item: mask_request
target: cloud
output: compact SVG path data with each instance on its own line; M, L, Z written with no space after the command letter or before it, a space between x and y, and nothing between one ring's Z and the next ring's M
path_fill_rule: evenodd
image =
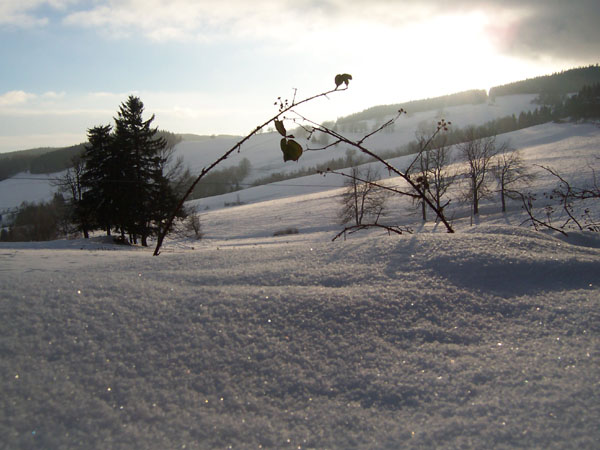
M18 90L20 91L9 91L4 94L0 95L0 107L14 106L19 105L26 103L30 100L36 98L37 95Z
M140 32L147 38L158 41L169 40L192 40L209 41L232 38L236 39L248 37L300 40L307 34L316 30L331 28L347 20L364 20L366 16L390 18L390 14L401 20L408 20L420 8L410 5L400 10L395 6L386 12L382 7L388 2L373 0L374 4L365 9L363 1L359 3L350 1L346 4L338 0L321 1L323 2L256 0L250 3L246 0L232 0L225 2L213 2L186 0L176 0L168 2L157 0L108 0L89 9L71 13L65 17L64 22L70 25L103 28L114 36L131 36Z
M440 0L419 0L420 4L428 8L430 14L435 11L454 12L483 11L491 21L487 31L499 50L506 54L526 58L549 58L595 62L600 56L600 2L593 0L566 1L562 0L456 0L451 3L451 8L447 8L448 2Z
M48 91L43 94L42 93L42 98L50 100L57 100L65 97L66 93L64 92L60 92Z
M580 0L572 2L556 0L456 0L450 4L445 0L410 0L399 2L392 0L330 0L315 1L231 0L227 2L213 2L189 0L176 0L168 2L157 0L105 0L66 14L64 21L67 25L98 28L114 37L141 35L153 41L212 41L222 39L274 39L280 41L301 42L311 35L330 36L350 31L357 25L371 24L397 28L434 19L439 16L485 12L493 23L488 28L489 36L501 51L515 56L536 57L594 59L599 55L600 29L597 25L600 18L600 3L596 0Z
M600 56L600 3L595 0L581 0L572 2L556 1L536 1L524 2L524 6L528 7L522 16L509 25L512 30L502 48L505 52L531 57L542 57L547 56L568 59L597 61Z
M66 11L69 6L77 2L77 0L20 0L16 1L6 1L0 2L0 25L8 25L23 28L29 28L47 25L51 21L45 14L41 14L40 10L45 7L55 11Z

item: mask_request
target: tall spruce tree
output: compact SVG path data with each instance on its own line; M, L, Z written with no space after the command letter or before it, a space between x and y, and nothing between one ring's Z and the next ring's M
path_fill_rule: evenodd
M125 176L129 182L127 193L123 198L124 208L122 233L127 232L135 244L139 235L142 246L147 246L147 238L157 231L157 223L160 223L164 202L168 200L170 195L169 183L162 171L165 164L163 156L167 143L165 139L157 136L158 129L151 126L155 116L153 115L147 120L143 120L144 105L138 97L129 96L127 100L121 104L115 121L114 144L123 168Z

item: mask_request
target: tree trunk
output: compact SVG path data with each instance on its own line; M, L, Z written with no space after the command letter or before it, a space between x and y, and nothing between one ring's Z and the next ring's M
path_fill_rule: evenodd
M354 204L355 222L357 226L359 226L361 221L359 215L358 196L357 185L357 181L353 179L354 199Z

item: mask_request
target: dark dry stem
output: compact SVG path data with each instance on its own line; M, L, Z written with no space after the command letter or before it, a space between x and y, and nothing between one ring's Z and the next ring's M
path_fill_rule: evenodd
M327 173L339 175L343 177L355 180L361 183L367 184L371 186L397 194L407 196L414 198L422 198L419 194L403 191L387 185L381 184L377 182L366 180L360 177L345 173L340 171L334 170L328 170L326 171L319 171L320 174L326 175Z
M414 160L405 173L403 172L379 156L368 149L363 144L364 138L359 141L353 141L337 132L307 119L294 111L300 117L308 123L311 123L316 130L334 137L338 143L345 143L357 148L363 153L371 157L385 166L389 173L394 173L406 181L416 193L409 196L421 198L435 213L437 217L444 225L449 233L453 233L454 231L451 225L445 217L442 210L432 203L430 199L425 195L425 191L414 181L410 177L408 172L414 163ZM424 145L419 154L423 152L441 130L447 128L443 125L438 127L436 131ZM395 118L385 123L379 130L383 129L383 127L388 126L400 116L403 112L399 112Z
M510 190L512 191L507 191L516 197L520 198L522 202L523 208L527 214L529 218L522 222L520 225L522 225L530 221L537 232L539 230L538 226L544 227L560 233L566 237L568 236L564 230L557 228L553 226L549 223L541 220L535 217L533 213L533 196L524 194L518 191Z
M336 240L343 235L345 239L346 233L351 234L363 230L370 228L379 228L384 229L390 233L395 233L401 235L405 233L412 233L412 230L408 228L404 228L397 226L388 226L380 224L375 222L370 224L363 224L346 227L342 230L335 236L332 238L332 242Z
M203 177L215 167L230 156L234 152L241 149L242 145L261 130L287 112L300 105L321 97L326 97L333 92L344 91L348 89L347 87L343 88L335 87L337 88L318 94L314 95L297 102L295 101L296 91L294 93L294 98L291 104L285 106L281 105L278 113L266 121L261 125L257 126L254 130L239 141L229 150L207 167L203 168L199 175L194 181L180 200L167 221L163 229L160 233L157 239L157 244L153 254L155 256L159 255L161 247L165 237L170 230L177 213L182 209L185 202L196 186Z

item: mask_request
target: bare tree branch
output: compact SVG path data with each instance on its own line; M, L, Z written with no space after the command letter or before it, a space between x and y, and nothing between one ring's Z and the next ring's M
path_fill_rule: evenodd
M393 233L401 235L405 233L412 234L412 230L406 226L405 228L397 226L388 226L377 223L371 223L369 224L354 225L352 226L346 227L342 230L333 238L332 237L332 242L338 239L339 237L344 236L344 240L346 234L352 234L359 231L371 228L378 228L386 230L389 233Z
M156 247L153 254L155 256L159 255L162 244L166 235L169 231L178 212L182 209L183 205L196 186L205 175L235 152L241 150L242 145L246 142L253 136L286 113L303 104L322 97L328 98L328 95L333 93L347 90L349 87L340 88L338 84L335 89L331 89L325 92L311 96L296 102L296 92L294 92L294 97L291 104L286 101L284 102L279 99L279 112L259 126L239 141L232 147L218 158L211 164L203 169L184 194L171 214L158 236Z
M422 186L416 180L412 180L410 176L410 169L418 158L418 155L408 168L404 172L397 168L367 148L363 145L364 139L358 141L354 141L327 127L325 127L314 122L294 111L295 114L307 123L311 123L314 129L327 134L333 137L340 143L345 143L354 147L382 164L391 173L395 174L407 182L415 193L408 196L422 198L425 203L435 212L437 217L444 225L449 233L453 233L454 231L451 225L445 217L442 210L435 205L425 193ZM426 143L425 148L432 142L436 135L443 130L447 130L449 123L442 120L438 124L437 129ZM403 111L402 109L391 122L389 121L384 124L386 126L399 118Z

